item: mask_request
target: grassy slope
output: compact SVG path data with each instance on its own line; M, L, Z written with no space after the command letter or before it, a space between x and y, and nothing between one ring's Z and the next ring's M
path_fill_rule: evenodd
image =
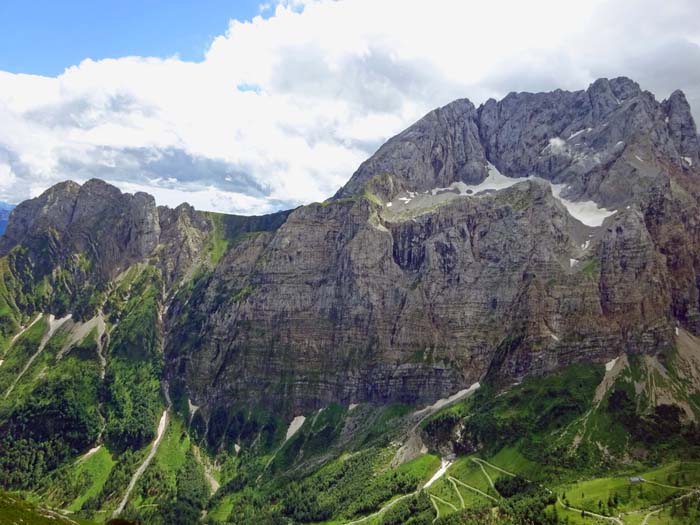
M595 476L588 470L579 474L585 479L570 479L562 483L559 476L549 477L552 465L543 465L523 454L522 448L530 442L517 442L481 456L494 466L531 478L536 477L559 495L565 494L569 505L599 513L615 515L647 508L682 494L681 489L667 488L646 484L630 488L628 477L634 474L662 484L700 486L700 463L688 461L670 461L656 468L640 468L639 464L625 465L620 475ZM367 457L366 467L349 477L337 474L346 470L346 463L369 449L367 444L355 443L358 451L338 456L318 469L294 478L296 483L302 483L306 490L317 488L325 499L344 501L341 513L322 522L330 525L345 523L353 518L351 510L359 498L373 491L382 491L382 481L391 470L389 463L396 449L392 444L383 444ZM174 417L154 461L139 485L132 502L135 509L158 505L166 494L171 494L192 442L183 422ZM492 501L458 484L460 499L449 476L499 499L499 495L490 485L484 471L495 481L504 474L486 464L483 469L468 455L459 457L444 476L427 491L444 501L434 500L445 523L464 502L467 509L489 508L494 505ZM275 474L267 473L260 484L249 483L240 490L223 494L209 510L207 519L211 523L224 523L235 510L248 518L255 515L255 499L262 497L262 503L267 496L284 497L275 482L285 478L284 469ZM98 493L115 461L104 448L82 463L75 466L74 475L89 471L92 483L69 507L76 510L89 497ZM332 409L323 417L308 417L305 425L296 438L315 447L316 435L337 435L334 431L328 434L328 428L334 429L347 412L340 409ZM423 485L439 467L440 459L436 454L426 454L396 469L417 479L415 487ZM580 513L557 506L556 511L561 519L568 518L569 523L594 523L591 518L581 518ZM377 433L376 422L405 416L405 411L391 408L375 420L371 434ZM670 509L658 514L657 523L684 523L679 517L670 517ZM240 466L230 469L222 481L231 481L245 460L232 460ZM463 414L473 410L467 401L462 407L450 407L448 412ZM517 399L525 399L530 409L543 406L541 402L516 394ZM521 413L510 406L508 410L496 410L497 418ZM630 514L625 523L640 523L646 513ZM386 513L364 522L380 525L388 518ZM390 495L379 504L379 508L398 497ZM617 495L619 502L613 509L607 503ZM295 464L295 458L291 457L284 461L286 467ZM349 493L355 494L354 499L342 499ZM532 385L526 385L526 391L533 393ZM363 516L371 511L363 511L354 516ZM152 489L157 482L163 490ZM547 386L539 392L549 392ZM268 451L263 457L272 457ZM510 405L512 397L505 401Z
M98 495L102 489L109 476L111 471L115 464L115 461L106 447L102 446L99 450L83 461L78 461L73 470L75 477L86 477L90 480L89 484L72 503L68 506L68 510L73 511L79 510L87 499Z
M4 358L4 362L0 368L0 392L3 394L0 400L4 399L4 394L30 358L36 351L44 334L48 328L48 323L45 317L35 323L29 328L10 346L7 350Z
M91 525L93 522L88 521L72 517L68 518L56 512L28 502L19 495L5 492L0 492L0 523L10 525L19 525L23 524L36 525L68 525L77 523L80 525Z

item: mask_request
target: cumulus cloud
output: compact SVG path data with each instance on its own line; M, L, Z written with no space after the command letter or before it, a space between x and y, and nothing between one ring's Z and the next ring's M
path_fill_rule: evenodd
M290 0L260 5L260 16L250 21L231 20L227 33L214 39L202 62L186 62L177 58L123 57L98 61L86 60L54 78L0 72L0 199L15 202L35 195L59 180L102 177L127 191L149 191L161 204L173 205L187 200L198 208L239 213L263 213L330 197L380 144L431 109L463 96L476 103L519 90L581 89L600 76L628 75L662 99L679 87L687 93L696 117L700 116L700 5L694 0L489 1L437 0L428 3L393 0Z

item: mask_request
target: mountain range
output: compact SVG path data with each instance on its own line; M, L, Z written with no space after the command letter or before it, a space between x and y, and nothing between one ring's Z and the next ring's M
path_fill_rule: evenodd
M103 521L117 516L152 523L511 523L645 522L668 515L666 523L694 523L700 479L700 338L700 140L684 93L677 91L661 102L629 78L600 79L579 92L517 93L476 106L464 98L433 111L379 148L331 199L292 210L249 217L198 211L186 204L170 210L145 193L128 194L100 180L62 183L15 207L0 243L0 476L7 512L22 512L7 499L27 498L42 505L25 511L59 518ZM638 494L631 477L650 487Z

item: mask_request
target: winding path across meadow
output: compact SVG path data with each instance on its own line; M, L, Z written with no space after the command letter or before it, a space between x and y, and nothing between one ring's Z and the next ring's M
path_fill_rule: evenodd
M587 510L574 507L566 504L557 496L557 503L561 505L564 508L573 511L582 513L589 516L611 521L620 525L624 525L624 522L620 518L602 515Z
M114 512L112 517L115 518L119 516L123 511L134 488L138 480L145 471L155 455L161 442L168 424L168 410L164 410L160 420L156 437L147 456L138 468L132 477L125 493L118 507Z
M39 313L37 316L30 324L23 328L16 334L13 336L8 347L5 351L5 355L9 349L16 341L19 337L23 334L37 322L40 320L43 314Z

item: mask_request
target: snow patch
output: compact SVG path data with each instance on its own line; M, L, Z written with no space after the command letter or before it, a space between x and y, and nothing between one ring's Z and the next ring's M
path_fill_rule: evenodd
M452 465L452 461L449 461L443 458L441 461L441 465L437 472L436 472L424 486L423 488L426 489L429 487L443 476L451 465Z
M685 162L690 166L692 167L692 159L690 157L684 156L686 157L682 157Z
M581 245L581 249L584 250L588 249L589 246L591 241L589 240L587 240Z
M446 405L458 400L470 393L475 391L480 388L480 383L476 382L466 389L460 391L447 398L441 399L437 401L433 404L423 409L418 411L417 414L424 412L429 411L433 412L441 408Z
M236 454L239 454L241 449L240 445L236 444L234 444L234 447Z
M608 362L605 366L606 372L610 372L614 367L619 357Z
M610 389L619 375L629 364L626 354L624 353L605 364L605 374L600 384L596 388L594 398L595 408L597 408L605 397L606 394Z
M550 333L551 338L558 342L560 341L559 337L552 333Z
M348 411L352 411L360 405L353 403L349 405L348 410Z
M465 196L474 195L485 191L505 189L530 178L513 178L502 175L498 169L493 164L489 163L486 166L488 174L484 181L476 185L468 185L462 182L458 182L452 183L448 188L435 188L431 190L432 195L434 196L443 191L457 190L461 196Z
M508 188L520 182L537 178L532 176L518 178L504 176L493 164L487 163L488 176L482 182L476 185L468 185L462 182L455 182L446 188L435 188L430 191L434 197L440 192L457 190L461 196L473 196L489 190L497 191ZM560 196L566 184L552 184L544 179L540 179L550 184L553 194L567 209L572 216L587 226L596 227L602 225L605 218L616 213L616 210L609 210L599 207L594 201L584 201L574 202ZM403 197L398 200L410 202L410 198Z
M130 481L122 500L117 508L114 512L112 517L114 518L118 517L124 509L128 501L129 497L135 486L138 480L150 463L155 455L162 440L168 421L168 414L167 410L164 410L159 423L156 437L152 444L150 451L142 463L133 475Z
M406 197L400 197L399 200L403 202L405 203L403 204L408 204L413 199Z
M570 258L569 260L570 264L570 267L574 267L577 263L578 265L579 260L574 258Z
M392 202L388 202L387 204L386 202L386 207L391 207L393 203Z
M300 416L296 416L291 422L286 434L285 442L289 440L302 426L306 419L304 415Z
M48 331L44 338L47 342L62 325L67 321L72 318L72 314L69 314L62 318L57 318L52 314L50 314L48 319L49 327Z
M644 162L644 160L637 155L635 155L635 158L640 162Z
M586 128L577 131L571 134L567 140L570 140L581 134L585 132L589 132L593 129L591 128Z
M680 331L678 327L676 327L675 330L675 335L678 336L680 335ZM0 363L1 365L1 361Z
M156 439L154 446L155 449L160 442L162 438L164 432L167 425L167 410L164 410L159 422Z
M0 359L0 365L1 367L4 362L4 360Z
M570 215L577 219L585 225L593 227L597 227L602 225L604 219L616 213L616 210L608 210L604 208L600 208L594 201L585 201L573 202L560 196L565 187L565 184L552 184L552 193L567 209Z

